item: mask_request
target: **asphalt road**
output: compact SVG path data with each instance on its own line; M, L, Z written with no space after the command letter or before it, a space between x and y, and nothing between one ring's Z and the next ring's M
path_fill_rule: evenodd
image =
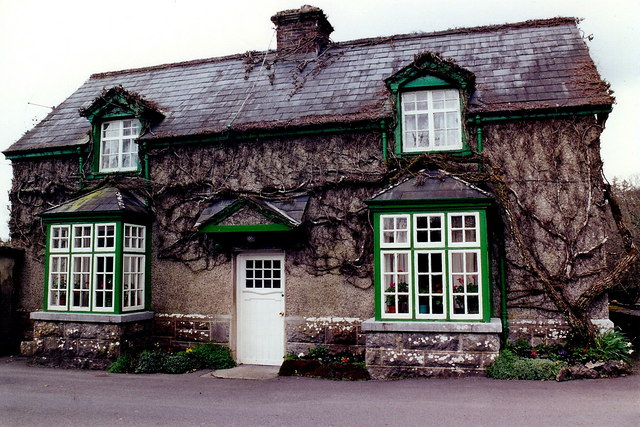
M243 380L203 378L204 371L182 375L138 375L108 374L104 372L54 369L28 366L23 362L0 357L0 426L93 426L213 425L236 426L266 425L283 426L501 426L640 426L640 376L566 382L502 381L485 378L443 379L409 379L393 381L343 382L293 377L264 380Z

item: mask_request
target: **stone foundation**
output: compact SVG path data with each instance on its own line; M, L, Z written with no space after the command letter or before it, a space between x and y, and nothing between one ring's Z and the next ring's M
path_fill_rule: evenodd
M153 341L164 348L187 348L201 343L212 342L228 345L229 341L231 316L227 315L165 314L156 314L153 320Z
M499 319L492 319L491 323L435 322L386 322L370 319L362 323L362 329L366 335L366 364L372 378L379 379L422 376L437 377L484 375L486 368L497 358L500 348L500 334L502 329Z
M532 346L536 346L540 344L548 345L559 344L566 342L570 328L567 322L563 319L542 319L538 320L526 319L509 319L509 342L515 342L521 340L529 342ZM592 321L601 333L613 329L614 325L609 319L593 319Z
M126 350L134 347L138 348L147 345L151 334L151 319L154 314L149 312L118 316L64 313L55 313L35 312L30 317L34 320L33 340L21 342L20 350L22 355L32 357L35 363L49 366L94 369L105 369Z
M305 317L291 316L286 319L286 330L287 352L300 353L307 353L309 349L321 345L328 347L331 352L349 351L355 354L361 353L365 351L365 337L361 330L362 319L354 318L332 317Z

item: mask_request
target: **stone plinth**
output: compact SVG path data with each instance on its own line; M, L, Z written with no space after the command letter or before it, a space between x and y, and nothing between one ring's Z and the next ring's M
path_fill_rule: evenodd
M387 322L370 319L362 323L362 329L366 337L366 364L372 378L381 379L411 376L446 377L451 376L484 375L486 368L497 358L500 348L500 334L502 329L499 319L493 319L488 323L446 322Z
M32 357L35 363L51 366L96 369L105 369L127 349L146 346L151 335L151 320L153 316L153 312L148 312L119 315L109 315L66 313L35 312L30 314L34 324L33 341L23 341L20 348L23 355Z

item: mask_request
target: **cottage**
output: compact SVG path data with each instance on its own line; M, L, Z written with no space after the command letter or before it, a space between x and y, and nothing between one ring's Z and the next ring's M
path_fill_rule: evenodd
M319 344L365 352L368 368L376 378L400 375L453 375L482 373L498 354L502 339L524 338L535 343L564 339L569 328L561 306L606 273L603 249L607 222L598 139L613 103L608 87L599 77L573 17L341 42L329 39L333 28L320 8L305 6L275 14L277 49L95 75L4 153L14 167L10 231L13 243L25 249L19 305L24 322L22 351L42 362L101 368L128 346L151 342L166 346L183 346L210 340L229 345L239 363L279 364L288 351L300 352ZM600 326L608 325L605 294L592 297L586 315Z

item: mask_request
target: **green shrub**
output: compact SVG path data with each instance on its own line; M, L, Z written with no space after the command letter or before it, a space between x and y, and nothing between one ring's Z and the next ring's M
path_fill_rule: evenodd
M611 331L597 336L592 347L587 350L587 354L590 360L613 361L618 361L629 362L632 351L632 345L625 335L619 331Z
M164 356L162 367L162 372L172 374L181 374L194 369L194 364L191 358L183 351L173 354L168 354Z
M546 359L533 359L520 356L509 350L503 350L497 359L487 370L487 374L491 377L500 379L537 380L544 380L555 379L557 374L566 364L563 362Z
M207 344L199 345L192 349L187 349L187 353L194 362L194 367L198 369L226 369L235 367L236 365L229 348L211 343Z
M158 351L154 351L144 350L141 354L134 372L137 374L150 373L156 373L162 371L165 357L164 353Z
M134 371L135 364L135 360L131 353L125 352L120 356L108 367L107 372L112 373L126 373Z

